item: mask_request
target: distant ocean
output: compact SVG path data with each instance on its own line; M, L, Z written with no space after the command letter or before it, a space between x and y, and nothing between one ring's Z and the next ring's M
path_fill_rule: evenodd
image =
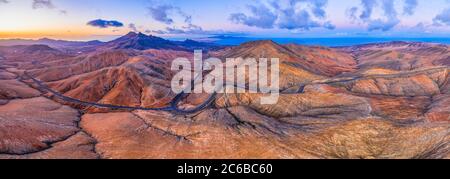
M363 38L359 37L347 38L260 38L238 37L221 37L219 38L211 38L212 42L222 45L239 45L246 42L258 40L267 40L269 39L280 44L284 44L293 43L303 45L313 45L333 47L348 46L373 43L378 43L395 41L418 42L438 43L445 44L450 44L450 38Z

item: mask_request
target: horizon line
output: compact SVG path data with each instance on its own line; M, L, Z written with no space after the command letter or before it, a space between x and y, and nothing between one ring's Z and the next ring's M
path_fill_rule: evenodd
M141 32L133 32L137 34L140 33L151 36L162 38L168 40L173 40L177 41L176 39L185 40L189 39L194 40L211 39L219 39L217 37L233 38L248 39L268 39L266 40L275 39L338 39L347 38L370 39L429 39L450 39L450 36L427 36L423 37L419 36L413 36L409 37L401 36L368 36L354 35L344 36L340 35L332 36L305 36L301 37L279 36L275 36L269 37L271 36L251 35L233 35L225 34L227 35L215 34L207 34L201 35L204 37L198 37L178 36L170 37L162 35L158 35ZM103 40L99 38L95 39L95 38L88 40L89 38L72 39L68 38L57 38L49 36L44 36L33 38L26 38L21 37L5 38L0 37L0 40L4 41L7 40L25 40L36 41L44 39L64 41L81 42L99 41L104 42L108 42L115 39L126 35L132 32L132 31L122 35L91 35L96 36L110 37L110 40ZM197 35L196 33L191 35Z

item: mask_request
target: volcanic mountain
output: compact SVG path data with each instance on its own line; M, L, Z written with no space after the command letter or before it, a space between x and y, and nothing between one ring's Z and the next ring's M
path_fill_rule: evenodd
M284 89L295 86L302 86L314 80L322 79L327 77L349 72L355 71L356 67L356 62L353 57L345 53L333 49L321 47L313 47L301 46L293 44L285 45L281 45L269 40L257 41L245 43L239 46L226 48L218 51L212 52L210 56L217 56L222 59L233 58L269 58L278 58L280 61L280 85L282 89Z
M301 46L293 44L281 45L269 40L264 41L257 41L245 43L239 46L226 49L219 54L225 58L234 57L240 57L245 58L249 57L254 58L280 58L281 63L306 70L319 75L330 76L352 71L355 69L356 63L352 56L333 49L322 47L313 47Z
M133 49L137 50L158 49L172 50L185 51L191 51L195 49L199 49L206 50L217 46L212 44L194 41L192 40L181 41L181 42L167 40L156 36L148 35L141 33L130 32L124 36L108 42L102 46L102 48L111 49Z
M77 54L90 52L103 49L103 50L132 49L138 50L157 49L174 50L185 51L202 50L206 51L214 49L218 49L222 46L211 43L195 41L190 39L182 41L172 41L168 40L158 37L141 33L131 32L123 36L111 41L107 42L103 42L96 40L84 42L80 41L54 40L55 39L44 38L36 40L16 39L12 39L0 40L0 46L21 46L40 45L44 45L63 51L67 53L72 53Z
M112 49L134 49L138 50L155 49L163 49L182 50L183 48L165 39L153 36L148 36L142 33L137 33L131 32L121 37L106 43L103 47L109 48Z

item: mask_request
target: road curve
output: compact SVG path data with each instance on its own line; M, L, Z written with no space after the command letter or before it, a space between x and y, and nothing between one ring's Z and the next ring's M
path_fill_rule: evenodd
M67 102L73 103L85 106L91 106L101 108L107 108L117 110L132 110L155 111L164 111L171 112L177 114L190 114L199 112L206 108L210 106L215 99L216 93L210 95L208 99L201 104L191 109L181 109L177 106L183 99L187 97L186 93L181 93L174 97L168 107L156 108L135 107L105 104L84 101L70 97L64 95L52 89L46 85L41 81L33 77L26 72L24 72L24 76L30 79L37 85L39 89L44 90L51 93L57 97Z

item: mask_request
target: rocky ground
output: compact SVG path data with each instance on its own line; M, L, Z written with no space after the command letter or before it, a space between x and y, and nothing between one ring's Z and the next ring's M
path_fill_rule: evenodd
M38 59L44 56L52 56L60 52L41 48L25 58L37 58L37 62L33 64L24 60L23 54L18 55L6 50L1 51L4 58L0 60L0 158L164 158L373 158L450 158L450 68L448 64L448 47L439 45L397 43L336 49L290 45L283 46L267 41L263 41L210 52L212 56L226 57L256 55L280 55L282 62L282 82L283 91L276 105L261 105L259 101L261 94L218 94L207 108L191 114L179 114L168 111L118 110L86 106L62 100L41 88L24 75L25 71L61 94L85 101L107 104L142 107L165 107L175 95L170 92L168 80L172 74L169 69L169 60L177 56L192 56L187 52L168 50L125 50L91 53L87 55L75 56L68 55L50 60ZM183 100L183 106L199 105L208 95L192 95ZM401 53L407 60L395 64L389 60ZM428 61L426 57L431 49L434 53ZM390 56L381 51L391 48ZM369 57L376 59L370 62Z

